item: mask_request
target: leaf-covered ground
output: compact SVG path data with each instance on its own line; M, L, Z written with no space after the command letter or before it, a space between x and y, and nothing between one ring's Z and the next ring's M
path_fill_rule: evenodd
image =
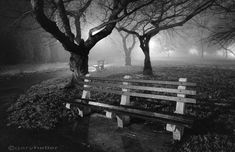
M65 89L65 85L70 81L70 78L64 78L62 79L53 79L45 81L39 84L33 86L17 99L16 103L9 108L9 110L12 113L8 116L9 121L8 125L15 125L19 128L38 128L49 129L54 128L59 121L64 118L69 118L73 115L72 111L67 110L64 106L64 102L73 100L75 98L81 96L81 92L77 89Z
M127 74L132 75L132 78L139 79L171 80L176 81L181 77L188 78L188 81L197 83L197 105L188 105L186 113L196 117L196 121L192 130L186 130L185 137L181 142L176 144L174 151L234 151L235 118L235 70L203 67L188 67L162 67L154 68L155 73L154 77L143 77L134 66L123 73L121 68L116 68L113 72L105 71L106 75L99 75L120 78ZM8 125L13 125L22 128L37 128L52 129L63 119L75 119L77 115L74 110L67 110L64 106L64 102L69 101L81 96L81 89L65 89L65 85L69 82L70 78L65 78L61 79L55 79L49 80L31 87L25 94L20 96L15 104L10 108L9 123ZM120 100L120 96L118 96L106 93L100 93L94 92L91 97L103 102L108 102L114 104L118 104ZM131 98L131 100L137 102L136 106L143 106L150 109L156 109L152 104L139 104L139 98ZM159 110L168 111L174 111L174 105L170 105ZM165 102L159 101L160 105ZM120 71L117 75L115 71Z

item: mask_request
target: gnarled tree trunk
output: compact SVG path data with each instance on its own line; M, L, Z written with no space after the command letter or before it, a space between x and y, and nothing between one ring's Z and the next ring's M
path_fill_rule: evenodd
M139 37L140 45L141 48L145 56L144 63L143 75L153 75L152 67L150 58L149 45L150 37L144 36L146 37Z
M144 64L143 75L153 75L153 73L151 63L149 51L149 49L145 48L144 54L145 54Z
M72 79L69 85L67 86L70 87L74 86L79 78L80 77L85 75L88 74L88 53L87 55L83 55L83 56L73 53L71 53L70 62L70 70L73 72Z

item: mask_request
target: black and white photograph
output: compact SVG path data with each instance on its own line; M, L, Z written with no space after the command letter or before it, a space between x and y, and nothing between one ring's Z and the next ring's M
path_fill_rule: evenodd
M0 0L0 152L6 152L235 152L235 0Z

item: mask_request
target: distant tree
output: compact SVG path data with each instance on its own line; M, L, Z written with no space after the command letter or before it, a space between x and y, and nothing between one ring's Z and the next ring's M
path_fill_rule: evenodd
M136 38L137 38L136 36L129 33L124 32L118 28L117 27L119 27L126 24L127 22L127 24L133 22L129 19L125 20L123 20L125 21L121 23L119 22L118 21L116 29L118 33L121 38L121 44L117 44L119 45L121 45L124 52L125 58L125 65L127 66L131 66L131 55L132 51L134 48L136 44ZM107 21L107 16L109 9L109 8L103 5L101 5L101 7L103 11L104 16L106 16L105 18L101 19L101 22L105 22L106 19ZM144 5L146 5L151 3L154 2L150 0L149 2ZM117 45L116 41L114 44L116 43L116 45ZM134 26L133 28L135 28ZM123 25L120 25L121 24Z
M157 39L160 45L161 50L159 51L162 53L164 53L168 56L166 57L170 57L172 53L176 51L177 49L178 42L176 42L180 39L177 37L175 37L179 34L178 33L174 31L176 30L169 29L167 30L162 31L157 35L159 36L158 39Z
M216 2L216 6L213 8L214 14L216 14L219 18L215 25L213 26L209 37L208 38L210 42L216 45L221 47L221 49L223 49L225 53L224 52L226 59L228 56L228 52L229 52L235 56L235 54L234 50L229 49L229 45L230 47L235 41L235 1L233 0L227 0L223 1L221 0Z
M168 58L169 56L170 58L171 54L175 51L175 49L166 45L162 45L164 46L161 46L161 51L162 53L166 53Z
M131 54L136 44L136 36L134 35L132 35L128 33L126 33L120 30L117 30L122 40L122 45L125 56L125 64L126 66L130 66L132 65Z
M201 14L198 14L193 20L191 24L192 24L192 28L196 28L198 30L194 31L197 33L194 33L198 40L196 40L200 43L199 45L201 49L201 58L204 58L205 51L204 47L205 43L204 44L205 38L208 34L209 23L211 14L206 12L205 12Z
M163 0L154 1L151 5L140 10L136 13L129 17L131 22L131 23L122 27L118 27L119 29L131 34L133 34L137 36L139 40L141 48L145 56L143 74L146 75L153 75L150 57L149 47L149 43L152 37L156 35L161 31L165 30L179 26L183 26L184 24L195 16L208 8L214 4L216 0L197 0L199 1L191 0L178 0L180 1L170 0L167 1ZM139 27L135 30L131 30L133 26Z

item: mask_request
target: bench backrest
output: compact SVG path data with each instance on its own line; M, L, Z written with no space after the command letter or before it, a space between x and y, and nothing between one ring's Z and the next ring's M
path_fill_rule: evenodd
M103 70L104 68L104 60L98 60L97 63L96 68L99 72L99 70Z
M124 77L127 79L112 79L108 78L92 77L84 77L85 81L83 82L84 86L84 90L89 91L95 91L109 93L117 94L122 95L140 97L147 98L156 99L186 103L196 103L196 100L193 98L186 97L186 95L192 96L196 95L196 91L192 90L186 90L186 87L193 87L197 85L194 83L186 82L188 81L184 78L180 78L178 82L172 81L168 81L146 80L136 80L130 79L129 75ZM164 87L161 86L163 85Z

